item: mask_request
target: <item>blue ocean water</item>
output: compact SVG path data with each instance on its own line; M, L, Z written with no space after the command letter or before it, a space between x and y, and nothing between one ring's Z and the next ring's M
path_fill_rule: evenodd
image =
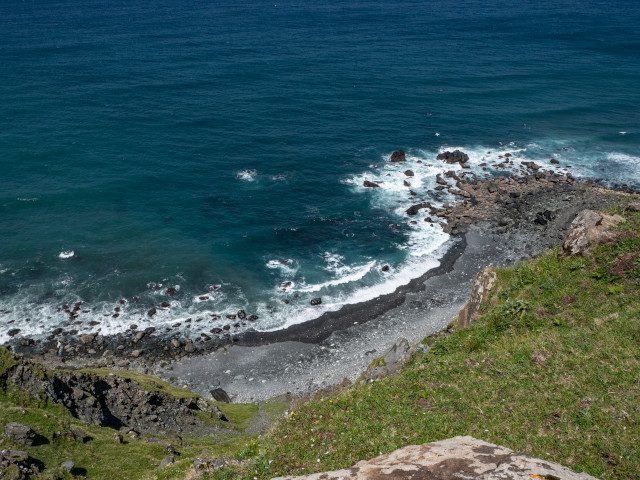
M473 169L507 151L546 164L553 157L578 176L636 185L640 184L640 5L636 0L492 1L264 1L227 2L148 0L25 1L3 0L0 9L0 344L11 328L36 337L58 327L116 333L132 324L168 328L177 322L192 337L229 323L226 316L241 309L260 318L233 329L277 329L388 291L435 266L450 240L436 223L412 225L402 213L415 200L449 201L446 196L434 197L435 174L446 168L434 160L440 150L459 148L470 154ZM409 155L406 165L388 165L389 153L402 147ZM409 167L416 173L409 181L418 195L409 200L403 172ZM60 307L84 302L75 320ZM363 178L385 182L374 191L362 187ZM322 306L309 306L314 297L323 297ZM159 313L150 318L146 313L154 305Z

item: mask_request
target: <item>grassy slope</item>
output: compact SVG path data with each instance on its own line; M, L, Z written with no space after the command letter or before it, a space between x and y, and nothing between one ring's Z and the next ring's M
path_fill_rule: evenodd
M29 447L13 444L5 439L0 447L27 451L29 455L43 463L46 468L40 478L67 478L58 467L64 460L73 459L77 468L77 473L91 479L166 479L183 478L197 456L216 457L235 454L256 440L257 434L245 432L260 415L275 416L287 408L286 401L274 401L259 408L255 405L215 403L223 412L230 422L213 421L205 414L203 419L206 424L216 424L222 429L219 433L205 436L182 434L188 445L180 445L166 435L141 435L136 439L124 434L124 444L117 444L114 439L115 430L88 424L72 417L68 411L62 407L40 399L33 398L14 388L0 389L0 427L10 422L17 422L31 426L38 435L37 445ZM153 377L135 372L101 369L84 371L101 375L115 374L137 381L143 389L157 390L183 398L197 396L187 390L179 389ZM167 453L166 443L172 443L179 454L175 456L176 464L160 471L158 467L162 459ZM0 374L10 367L18 363L19 359L5 349L0 349ZM69 427L81 427L91 439L83 444L74 440ZM147 442L154 436L162 443Z
M483 317L471 327L437 339L428 353L416 353L399 376L351 388L337 397L308 403L274 428L262 442L251 464L241 472L227 471L216 474L216 478L270 478L278 474L300 474L344 467L409 444L418 444L464 434L549 459L604 479L623 478L640 479L640 214L632 214L618 230L621 237L615 244L598 246L592 256L559 260L558 251L498 272L499 283L483 310Z
M112 429L87 425L71 417L63 408L28 398L16 391L0 392L0 425L13 420L28 424L46 439L44 444L25 448L31 456L44 462L50 475L63 460L70 458L92 478L139 478L164 480L185 478L194 458L207 448L209 457L227 455L250 460L243 469L215 472L214 479L260 478L333 469L347 466L409 444L423 443L458 435L469 435L558 462L604 479L623 478L640 479L640 244L640 214L634 214L618 229L620 238L612 244L599 246L590 257L560 260L556 251L532 261L521 262L516 268L499 270L499 283L483 310L483 317L470 328L436 339L428 353L416 353L400 375L371 383L354 386L337 396L305 404L258 441L257 435L245 433L259 416L278 416L287 405L283 401L264 406L218 404L228 418L232 428L217 436L185 438L191 445L179 447L175 465L161 471L156 468L166 452L164 445L146 442L147 435L120 445L114 442ZM64 421L83 428L93 439L82 446L67 436L55 438L54 432L64 431ZM166 386L151 378L135 378L147 387L167 391ZM0 348L0 371L16 360ZM2 448L18 447L4 442Z

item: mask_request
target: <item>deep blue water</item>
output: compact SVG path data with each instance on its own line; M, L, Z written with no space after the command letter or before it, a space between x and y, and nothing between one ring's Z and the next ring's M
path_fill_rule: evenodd
M554 156L578 175L637 185L640 181L640 4L636 1L420 1L228 2L141 0L103 2L4 0L0 6L0 292L0 341L6 341L9 328L20 328L23 334L39 334L59 325L88 331L91 319L102 322L92 329L113 332L131 325L165 327L192 317L190 336L230 322L225 317L241 308L260 317L252 326L266 330L313 318L323 311L389 291L436 264L449 239L437 226L409 224L402 212L410 203L402 172L409 167L416 171L411 183L420 198L447 202L433 193L435 174L446 168L434 160L437 152L457 146L470 154L473 167L506 151L544 163ZM85 302L75 328L60 306ZM385 159L398 147L408 152L407 165L389 166ZM386 181L376 192L360 187L364 179ZM166 301L172 305L150 319L144 312ZM323 297L323 306L310 308L310 298Z

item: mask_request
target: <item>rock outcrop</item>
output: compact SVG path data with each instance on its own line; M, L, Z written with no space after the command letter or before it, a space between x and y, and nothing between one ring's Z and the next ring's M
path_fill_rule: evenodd
M388 454L379 456L369 461L361 461L351 468L329 472L317 473L305 476L295 476L277 477L272 480L378 480L419 479L430 480L459 479L486 479L515 480L532 479L597 480L586 473L577 473L556 463L519 453L506 448L467 436L461 436L421 445L408 446Z
M153 389L143 389L136 381L115 375L98 375L80 372L44 371L41 366L25 361L4 372L0 382L10 384L36 397L43 396L52 402L63 406L68 409L73 416L88 423L115 428L130 427L140 431L153 432L176 431L202 431L215 430L215 427L208 427L196 414L210 416L215 419L225 419L219 409L202 398L197 397L185 398L178 398L162 391ZM14 437L19 434L27 439L32 438L17 424L5 433Z
M567 256L572 256L586 253L590 243L601 240L606 236L611 235L610 229L625 220L621 215L599 213L592 210L582 210L572 223L569 230L565 236L563 246L563 253Z
M404 151L402 150L397 150L392 153L390 157L390 161L393 162L405 162L406 160L406 156Z
M0 478L6 478L18 480L26 480L38 474L41 470L41 463L28 456L27 452L19 450L0 450Z
M449 164L460 163L460 164L465 163L469 160L469 156L465 153L458 150L452 152L448 151L441 153L437 155L436 159L443 161Z
M460 312L457 321L457 327L462 328L469 326L474 320L483 302L487 299L490 292L495 285L497 280L497 274L489 268L485 268L476 275L473 285L470 297L468 301Z
M404 338L400 338L396 342L390 349L386 351L384 355L373 361L363 376L368 380L372 380L396 373L398 372L410 357L410 346L408 340Z
M6 439L15 443L22 445L31 446L35 442L36 435L32 428L26 425L21 424L16 422L11 422L6 425L4 435Z

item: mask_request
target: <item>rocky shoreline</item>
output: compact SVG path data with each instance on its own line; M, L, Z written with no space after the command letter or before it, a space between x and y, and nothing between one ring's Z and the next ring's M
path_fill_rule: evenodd
M399 308L407 301L407 296L423 292L428 279L442 278L452 270L467 248L467 233L472 229L494 236L499 249L509 252L493 260L498 264L536 255L550 247L561 243L565 231L578 212L584 209L602 209L624 199L630 192L625 186L620 190L611 190L590 182L577 181L571 174L547 170L532 162L520 162L508 153L501 159L502 163L490 166L495 169L510 168L512 175L483 180L464 170L466 154L457 151L441 154L437 159L447 163L459 163L463 168L462 172L449 171L437 179L438 189L446 191L459 198L458 202L437 208L428 203L416 203L407 209L407 216L422 221L430 221L437 216L444 224L444 231L452 235L450 247L440 266L392 293L366 302L346 306L336 312L328 312L315 320L273 332L259 332L252 330L232 335L232 327L195 340L179 336L169 337L150 328L141 331L134 325L126 332L107 336L55 329L47 339L40 341L15 336L8 345L15 352L54 367L71 368L95 366L157 372L173 362L221 351L227 352L232 345L250 347L287 342L319 344L338 332L347 330L357 323L359 329L365 324ZM240 322L248 322L247 315L239 311ZM82 305L76 305L69 309L71 314ZM407 187L409 199L416 194ZM388 339L392 344L398 337ZM399 154L394 161L402 161ZM421 211L429 212L427 217Z

